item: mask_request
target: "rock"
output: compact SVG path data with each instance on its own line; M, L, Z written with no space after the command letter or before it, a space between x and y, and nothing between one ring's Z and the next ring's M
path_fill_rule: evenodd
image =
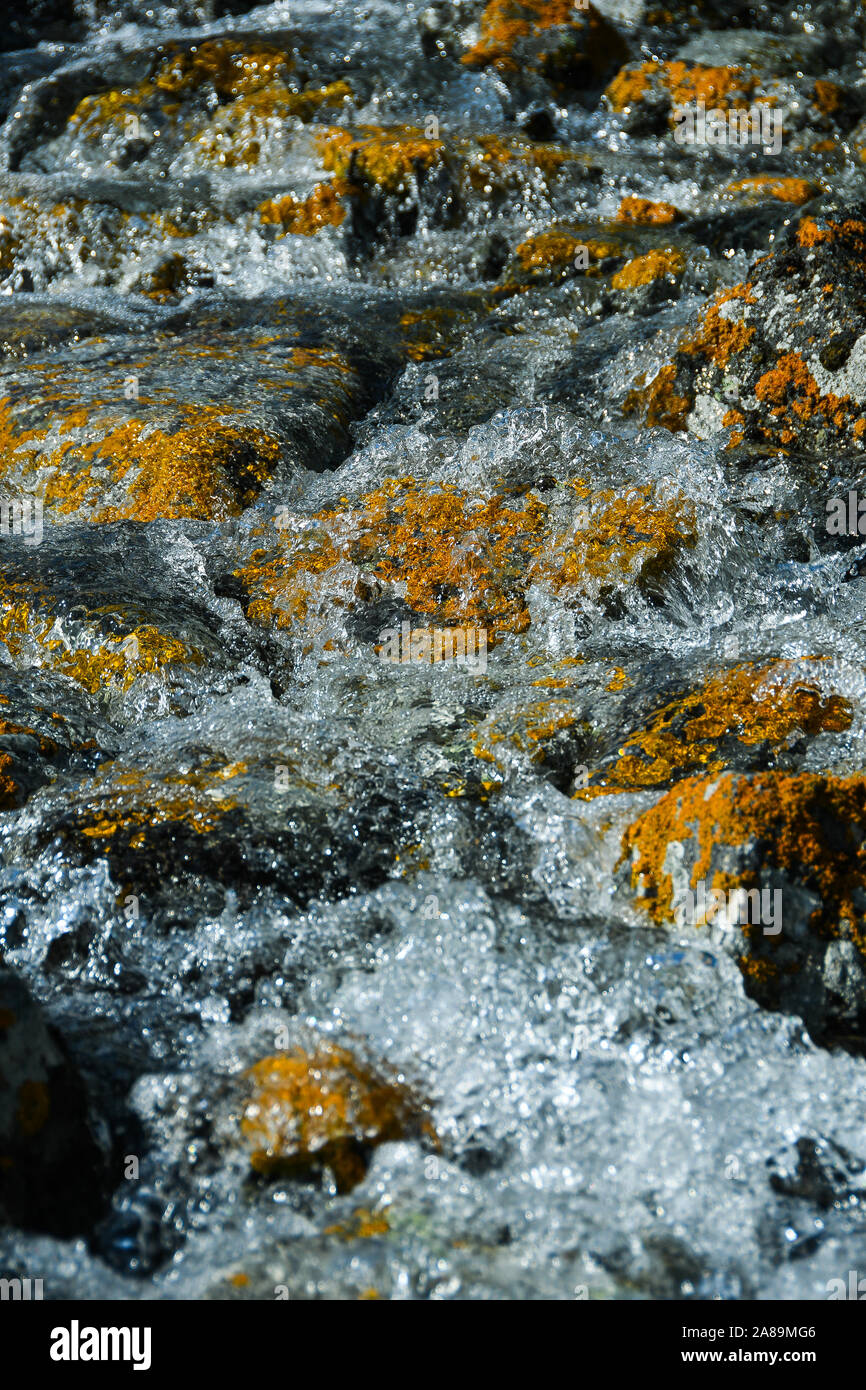
M80 1074L24 985L4 966L0 965L0 1210L5 1221L29 1229L64 1237L86 1234L105 1202L106 1165L89 1113L87 1096Z
M862 316L866 224L862 208L822 205L820 211L797 219L777 248L754 264L747 281L718 293L678 342L675 359L629 397L625 408L644 412L648 423L707 434L729 429L729 449L744 443L815 453L831 444L862 449L866 438L866 385L859 344L866 344L866 321ZM711 400L720 407L707 428L698 425L709 418L700 405Z
M344 1048L323 1044L315 1053L268 1057L255 1064L248 1073L250 1092L242 1113L241 1128L253 1171L266 1177L313 1177L324 1168L330 1170L339 1192L349 1191L363 1179L371 1153L378 1145L423 1135L436 1140L423 1106L401 1081L389 1081L368 1068Z
M599 89L606 77L627 54L627 46L614 25L593 7L573 4L568 0L558 0L552 4L539 0L489 0L480 16L478 40L463 53L462 62L471 67L484 68L491 67L519 91L543 92L545 83L550 83L554 91L579 93L587 98Z
M866 875L861 824L866 798L866 784L859 774L848 776L776 772L690 778L678 783L629 827L622 842L638 901L658 927L673 923L707 932L737 958L749 993L766 1007L797 1012L820 1038L864 1026L866 1017Z

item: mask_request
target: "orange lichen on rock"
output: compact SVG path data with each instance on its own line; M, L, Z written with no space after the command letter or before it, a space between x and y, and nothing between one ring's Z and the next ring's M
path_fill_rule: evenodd
M12 758L6 752L0 752L0 811L12 808L19 804L21 791L12 773L14 766Z
M78 445L71 438L46 455L33 448L46 438L47 430L19 430L13 419L9 398L0 401L0 446L3 452L3 471L7 476L17 467L39 476L46 508L68 516L86 507L95 523L123 520L149 521L161 518L223 519L238 513L253 500L279 463L281 452L277 439L259 428L221 424L222 408L214 406L188 407L185 412L193 423L183 424L173 433L133 420L109 430L101 439ZM109 505L99 505L108 493L126 484L126 499ZM79 428L82 420L66 421L70 429Z
M325 1168L330 1169L339 1192L348 1192L362 1180L368 1167L372 1150L380 1144L427 1136L435 1139L424 1105L401 1080L386 1080L344 1048L323 1043L312 1053L296 1051L263 1059L246 1072L250 1092L243 1109L241 1128L254 1171L266 1177L310 1178Z
M257 622L273 620L284 628L305 614L311 591L304 576L333 568L342 558L361 568L371 579L403 586L406 602L413 612L434 615L447 624L468 622L522 632L529 623L521 580L529 558L541 547L546 507L532 492L518 506L502 496L475 497L452 486L435 486L404 478L389 480L354 506L318 513L298 550L293 539L273 557L260 550L238 574L255 594L248 613Z
M680 496L664 500L656 497L652 485L648 484L619 493L602 491L593 498L589 525L577 529L562 543L551 542L533 572L546 579L557 592L571 588L587 592L633 579L645 584L663 574L685 550L693 549L697 542L697 524L694 504Z
M284 51L263 43L244 51L239 39L206 40L185 50L177 50L162 59L153 77L154 85L161 90L175 94L209 85L223 98L232 98L257 90L271 81L280 72L293 66L292 58Z
M838 84L822 79L817 79L814 84L814 95L815 103L824 114L832 114L838 110L841 102L841 92Z
M410 180L442 163L446 151L442 140L428 138L420 128L405 126L381 127L364 125L357 136L340 127L323 128L316 137L325 169L331 171L340 179L351 183L364 182L391 192L402 191Z
M620 494L602 491L593 497L592 529L551 529L546 504L531 491L517 499L499 494L471 494L451 485L437 485L393 478L355 504L316 514L274 550L258 549L237 572L251 596L247 615L254 621L286 628L306 618L312 602L328 602L325 574L347 561L357 572L347 601L346 572L341 566L342 602L351 601L372 584L394 585L414 614L430 615L447 625L468 624L486 629L492 646L497 632L524 632L530 623L526 594L533 583L546 584L556 592L603 593L623 584L648 582L664 571L678 553L696 543L694 511L685 499L657 500L650 485Z
M807 179L795 177L781 177L770 175L758 175L734 181L728 185L728 191L734 193L744 193L765 194L785 203L798 204L806 203L817 191L816 186Z
M629 261L613 275L611 282L613 288L627 290L631 290L665 277L678 277L684 272L686 262L682 253L674 249L661 251L652 251Z
M87 800L75 808L74 816L78 833L92 840L121 839L135 850L145 847L149 831L160 826L181 824L201 836L213 831L227 812L239 804L225 789L225 783L248 771L244 763L207 765L187 773L177 773L161 777L135 769L118 772L115 763L103 764L87 789Z
M681 215L678 209L670 203L631 195L622 197L615 220L640 225L669 225L678 219Z
M649 427L660 426L674 432L686 431L687 419L691 409L691 403L687 396L677 394L676 387L677 370L674 363L661 367L648 385L642 377L637 378L635 387L628 394L623 405L623 414L642 413Z
M614 77L605 90L605 96L614 111L621 112L640 102L651 87L652 78L656 73L658 65L654 62L647 62L634 67L625 67Z
M673 920L673 878L665 867L671 845L696 841L690 882L692 888L702 881L712 888L754 887L754 873L746 873L741 881L719 869L715 850L725 847L756 846L764 864L786 873L818 895L821 904L811 914L812 929L826 936L848 936L866 953L866 844L862 832L866 810L866 780L861 773L843 777L828 774L767 772L748 776L729 772L717 777L694 777L677 784L625 831L622 857L631 864L632 884L653 920L659 927Z
M755 333L755 326L748 322L745 310L734 314L725 311L727 306L750 306L756 303L751 283L744 283L722 291L716 295L707 308L695 332L685 337L678 346L679 351L703 356L721 368L727 367L730 357L740 352L750 343Z
M341 185L334 183L319 183L305 200L298 200L291 193L279 199L266 201L259 209L262 224L280 226L284 233L311 236L326 226L340 226L345 219L346 212L340 201L340 193L346 191Z
M717 773L729 766L732 741L746 747L779 749L804 735L813 737L823 732L844 732L852 725L851 703L836 693L825 694L812 675L799 676L794 662L778 661L760 667L747 662L710 678L700 688L668 702L651 716L648 722L625 740L615 764L600 775L598 783L613 790L662 786L696 772Z
M832 393L822 394L801 353L790 352L781 354L774 366L762 375L755 387L755 397L767 404L773 418L789 420L789 429L782 434L784 443L786 433L791 440L796 436L796 425L820 415L840 429L855 416L860 417L861 407L849 396L840 397Z
M702 102L706 107L724 110L745 108L757 85L757 77L739 66L711 66L680 61L664 62L653 60L625 68L608 85L605 95L612 110L620 113L638 102L656 85L667 91L673 106L680 107Z
M517 41L548 29L566 26L575 28L575 17L581 8L571 0L488 0L480 18L480 39L462 57L462 63L472 66L492 66L501 71L516 71L518 66L514 56L514 48Z
M847 218L840 223L830 219L820 219L807 216L801 219L798 226L797 239L800 247L809 248L825 242L834 243L840 240L848 241L852 256L861 262L866 261L866 222L857 218Z
M169 668L178 664L200 663L201 654L178 639L162 632L153 625L134 625L119 611L102 608L86 623L79 639L71 629L58 636L56 600L37 585L4 579L0 587L2 614L0 618L0 639L13 663L47 668L72 680L94 695L112 690L127 691L138 677L151 674L163 677Z
M506 745L529 755L532 761L538 763L544 762L548 754L547 746L555 736L579 725L578 713L573 702L566 697L536 701L490 715L473 729L471 736L472 755L483 761L494 764L499 772L504 775L506 767L494 750L500 745ZM500 782L482 782L482 793L499 788Z
M618 243L610 241L584 240L571 233L560 230L550 230L530 237L517 245L515 254L523 270L530 272L563 269L575 265L580 251L584 250L590 267L599 262L620 256L623 250Z

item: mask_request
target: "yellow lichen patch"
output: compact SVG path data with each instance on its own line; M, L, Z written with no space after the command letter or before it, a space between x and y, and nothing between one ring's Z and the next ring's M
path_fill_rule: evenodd
M223 98L233 98L258 90L272 81L276 75L294 66L291 57L284 51L262 43L244 51L241 41L234 39L204 41L187 49L173 52L162 59L153 77L153 83L158 89L175 95L209 85Z
M632 885L641 892L639 899L658 926L673 920L673 880L665 868L669 845L695 840L696 847L690 882L693 889L700 882L727 892L736 887L754 887L754 875L744 875L742 880L712 867L715 847L756 845L766 866L784 871L820 897L821 905L812 913L812 929L828 936L848 935L866 953L866 917L863 906L866 889L866 845L861 830L866 814L866 778L859 774L845 777L807 773L765 773L748 776L726 773L717 778L690 778L677 784L626 830L623 840L623 858L631 863Z
M116 836L127 840L130 848L138 850L146 844L149 830L169 824L180 824L200 835L212 832L227 812L236 808L239 802L224 789L225 781L248 771L243 763L227 766L210 763L188 773L178 773L161 777L135 769L118 772L116 764L104 764L86 789L87 801L74 809L76 827L82 835L94 841L109 840Z
M572 702L566 698L549 698L490 716L474 729L471 736L472 751L475 757L494 764L503 772L504 768L493 749L505 741L512 747L528 754L535 763L544 761L546 754L545 745L557 734L578 724L578 717Z
M444 305L431 305L419 310L409 310L401 315L399 322L404 334L405 351L412 360L419 361L439 358L449 355L455 338L461 327L470 320L467 312Z
M264 1058L245 1074L250 1087L240 1123L254 1172L267 1176L310 1177L323 1168L331 1169L339 1192L350 1191L365 1176L371 1150L378 1145L432 1133L423 1105L402 1081L385 1079L344 1048L322 1043L312 1054L301 1051Z
M576 264L579 250L586 251L586 260L591 268L601 261L621 256L622 247L616 242L591 239L583 240L571 233L560 230L550 230L527 238L515 247L515 254L523 270L529 272L563 270Z
M822 732L844 732L852 723L851 703L835 693L825 695L812 676L800 677L793 661L778 661L760 667L748 662L714 676L693 692L670 701L652 715L648 722L626 739L615 764L599 778L599 784L613 789L664 786L679 778L696 772L716 773L729 766L727 747L733 739L749 749L764 745L776 750L804 734L813 737Z
M657 500L650 484L617 494L605 490L592 498L591 524L575 531L563 544L548 546L548 553L535 566L537 577L544 577L556 591L572 588L589 591L630 580L651 580L670 567L683 550L692 549L697 542L697 528L694 504L682 496L668 500Z
M326 226L340 226L345 219L346 213L340 201L340 193L345 191L340 185L319 183L306 199L302 201L289 194L277 200L271 200L262 204L259 210L261 223L280 226L284 233L308 236L313 235Z
M806 215L799 221L797 239L800 246L807 249L823 243L834 244L841 241L847 243L846 248L854 258L862 264L866 261L866 222L857 218L847 218L840 223L831 219L817 219Z
M818 190L815 184L805 178L789 177L781 177L770 175L759 175L737 180L728 185L727 191L733 193L753 194L759 196L770 196L785 203L798 204L804 203L814 196Z
M841 92L838 84L822 79L817 79L814 84L814 100L819 109L826 114L830 115L836 112L839 108L841 100Z
M605 91L605 97L614 111L622 112L639 103L651 87L651 80L657 69L657 64L648 62L636 67L625 67L612 79Z
M617 221L643 225L669 225L678 219L681 215L676 207L669 203L630 195L622 198L616 216Z
M2 584L2 611L0 615L0 640L11 658L52 670L69 678L93 694L113 689L126 692L141 675L153 674L164 677L168 668L178 664L197 663L202 659L199 652L150 624L132 626L120 610L103 609L89 616L90 620L80 635L65 630L56 613L56 600L36 586L28 583L4 580Z
M386 1207L375 1212L367 1208L358 1208L344 1221L325 1228L324 1235L336 1235L345 1240L366 1239L388 1234L390 1227L386 1214L390 1208Z
M188 281L189 268L183 256L176 252L169 256L148 276L142 292L157 302L163 303L180 292Z
M605 95L612 110L621 112L642 101L645 95L655 87L660 87L667 92L673 106L681 107L702 102L706 107L724 110L745 108L759 82L753 74L738 66L711 66L680 61L664 62L653 60L636 66L624 68L607 87Z
M402 586L407 604L415 613L435 615L446 624L465 623L522 632L529 622L521 583L529 558L541 544L546 507L532 492L516 504L501 496L472 496L452 486L440 487L405 479L389 480L355 506L319 513L314 519L315 532L306 534L297 550L293 538L273 557L259 551L238 574L254 595L248 614L254 621L272 621L285 627L305 615L311 589L307 576L333 568L341 560L348 560L374 580Z
M355 504L321 512L302 522L273 549L259 549L237 573L250 595L248 615L253 621L285 628L306 619L312 604L334 602L326 575L339 567L340 602L351 605L374 585L393 585L413 613L430 615L446 626L465 625L486 629L490 647L504 632L522 632L530 625L525 593L536 582L556 591L598 595L617 585L653 580L696 540L693 506L684 499L657 500L650 485L619 494L608 491L592 496L592 529L549 527L547 507L531 490L518 499L499 494L471 494L451 485L437 485L393 478Z
M339 127L325 128L316 136L325 169L333 172L339 179L367 183L391 192L402 191L412 179L443 162L445 147L441 140L428 138L420 128L404 126L385 127L365 126L357 136Z
M682 253L674 249L661 251L653 251L630 260L612 276L611 284L615 289L631 290L665 277L677 278L684 272L686 262Z
M751 283L738 285L717 294L707 308L694 333L688 335L679 343L678 350L685 353L704 356L720 368L726 367L732 355L739 353L749 344L755 333L755 326L747 321L745 310L738 307L754 305L755 301Z
M20 790L11 772L13 765L12 758L6 753L0 753L0 810L13 808L18 804L20 796Z
M832 393L822 394L801 353L790 352L781 354L774 366L762 375L755 387L755 394L759 400L767 404L770 413L782 427L780 437L783 443L791 442L797 435L800 423L808 421L818 414L840 430L861 414L861 407L849 396L840 397ZM771 437L772 431L763 429L764 436Z
M471 66L492 66L501 71L515 71L517 67L513 50L518 40L548 29L566 26L575 28L575 18L579 8L572 0L488 0L480 19L480 38L462 58L462 62Z
M220 423L222 409L204 406L189 410L195 422L181 426L174 434L134 420L109 431L100 440L79 446L69 441L52 453L37 460L43 474L45 506L67 515L86 508L95 522L106 523L121 520L149 521L164 518L224 519L239 512L254 499L279 462L281 448L277 439L259 428L230 426ZM126 500L101 506L108 491L126 483ZM14 437L13 451L27 445L31 437L22 433ZM18 460L7 454L6 467Z
M684 431L687 427L687 418L691 408L690 400L676 391L676 365L671 363L661 368L647 386L643 377L637 378L636 385L628 394L623 405L623 413L627 415L638 413L643 415L649 427L660 426L674 432Z
M256 165L264 138L282 138L286 121L310 122L324 109L337 110L352 98L348 84L340 79L320 87L300 87L293 78L294 61L290 54L258 42L245 49L241 39L208 40L183 50L177 48L160 59L150 78L127 90L113 90L84 98L75 109L69 122L80 136L91 141L100 140L107 129L137 135L140 131L156 135L182 131L184 138L201 159L228 167ZM189 117L189 97L197 100L198 116Z

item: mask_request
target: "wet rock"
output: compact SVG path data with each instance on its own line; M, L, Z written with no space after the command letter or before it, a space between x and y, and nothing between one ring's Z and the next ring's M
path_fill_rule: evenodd
M622 61L627 52L626 44L614 25L592 6L573 5L567 1L551 5L534 0L490 0L478 19L478 39L462 54L462 62L470 67L493 68L522 95L528 91L541 93L549 82L555 92L578 92L587 100L603 85L606 75Z
M866 1003L863 926L866 900L861 825L864 790L861 776L767 773L745 776L725 773L718 777L691 778L677 784L628 829L622 844L639 902L657 926L674 923L707 931L737 957L749 992L766 1006L798 1012L818 1036L862 1028Z
M814 452L830 444L861 448L866 429L863 413L864 389L856 343L866 341L859 308L862 298L864 220L860 208L823 207L796 220L777 249L756 261L747 281L717 294L678 344L674 362L661 368L651 382L635 390L626 408L643 410L649 422L706 435L730 428L729 449L745 442Z
M26 0L26 3L11 3L6 11L4 32L0 44L0 51L24 49L41 41L53 42L74 40L82 35L83 25L74 0Z
M603 758L578 796L592 797L602 789L618 791L648 787L668 787L683 777L701 772L710 775L732 768L757 771L769 766L794 768L808 741L822 734L843 734L853 723L852 704L833 690L831 679L822 673L822 663L779 661L763 665L746 662L712 674L702 684L652 710L643 724L621 740L614 759Z
M311 1177L324 1168L330 1170L339 1192L350 1191L364 1176L372 1149L381 1144L424 1135L435 1137L422 1105L401 1081L388 1081L361 1063L346 1049L324 1044L316 1053L266 1057L248 1071L249 1094L241 1118L241 1130L253 1171L266 1177Z
M32 1230L47 1231L60 1236L86 1233L104 1205L106 1173L105 1161L89 1115L86 1091L79 1072L22 982L6 966L0 966L0 1208L6 1221Z

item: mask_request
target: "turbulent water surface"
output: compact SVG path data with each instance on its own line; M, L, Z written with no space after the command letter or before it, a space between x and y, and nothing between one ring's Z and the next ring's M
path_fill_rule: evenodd
M0 1270L44 1280L47 1298L824 1298L862 1252L866 1175L866 647L862 632L866 516L866 10L854 0L780 5L474 0L177 4L52 0L13 7L0 60L0 893Z

